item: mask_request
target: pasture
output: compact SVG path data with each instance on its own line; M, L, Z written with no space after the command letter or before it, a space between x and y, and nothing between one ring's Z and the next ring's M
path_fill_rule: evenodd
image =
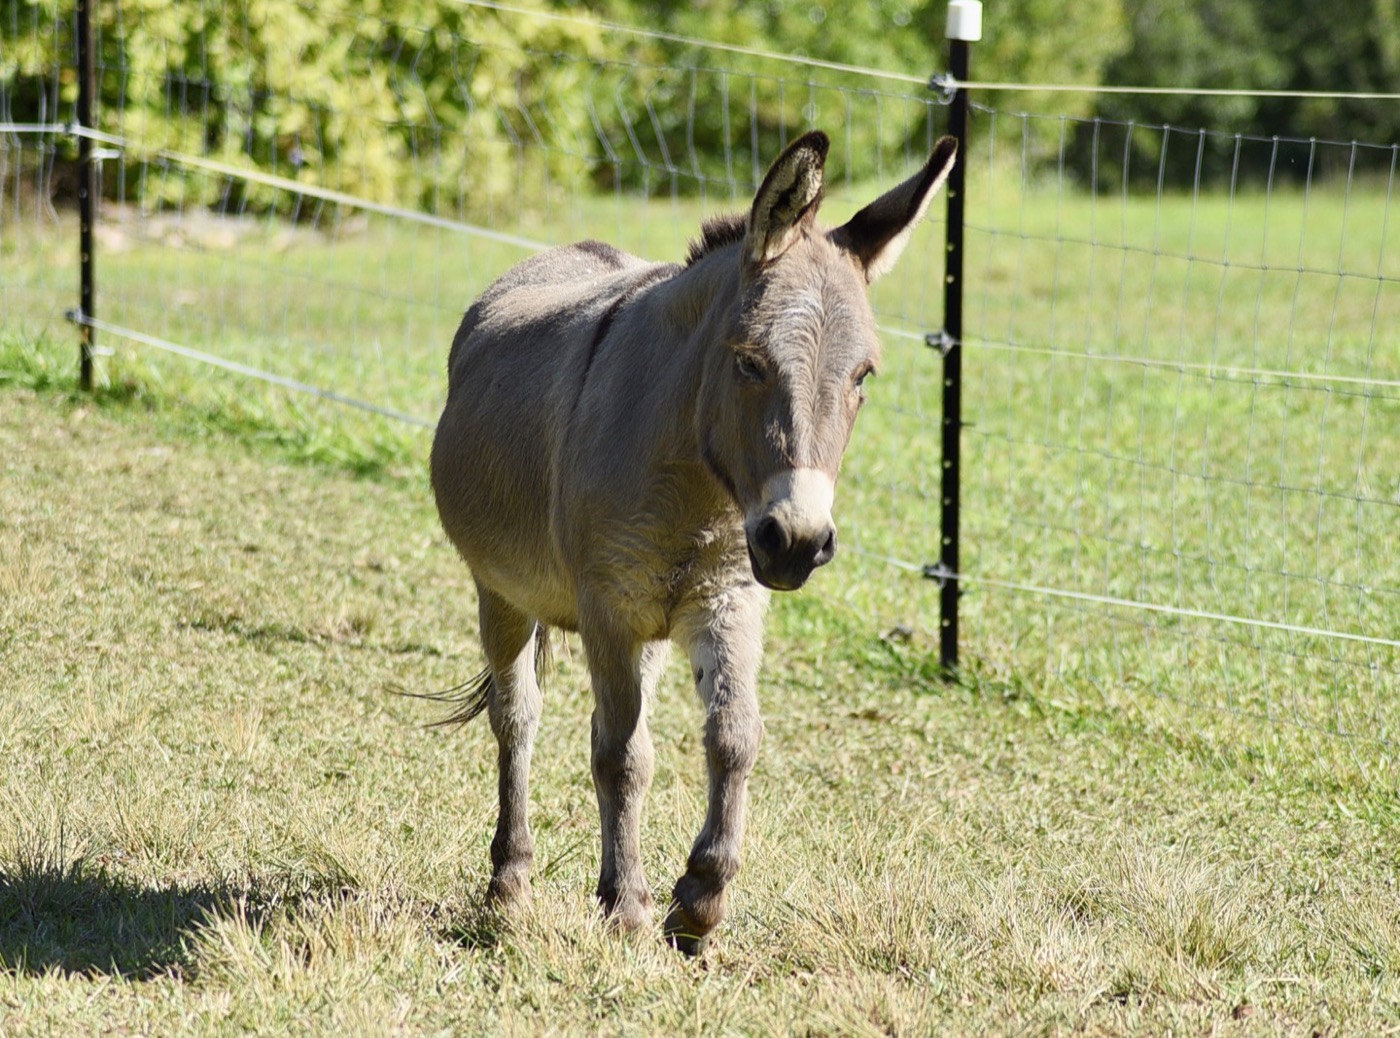
M419 431L301 399L120 343L94 399L70 392L71 338L52 315L72 297L71 234L6 237L0 380L0 653L8 690L0 703L0 1032L721 1034L1138 1033L1332 1034L1400 1029L1400 938L1392 660L1373 647L1360 668L1348 647L1193 641L1202 625L1184 620L1149 630L1022 595L968 595L969 672L954 686L934 673L935 587L879 558L929 560L936 542L937 355L895 335L849 454L836 515L853 547L800 593L775 600L761 694L768 732L751 785L750 829L726 927L702 962L686 962L652 937L609 938L591 906L598 826L587 762L589 701L577 646L557 650L535 761L536 906L509 927L480 913L494 813L494 745L488 729L426 730L437 709L387 692L448 688L479 668L469 579L435 524ZM1282 598L1291 623L1375 631L1395 614L1393 596L1328 597L1332 585L1400 586L1394 510L1400 416L1393 401L1140 369L1123 379L1110 367L970 351L969 542L983 569L1187 605L1197 585L1245 616ZM1320 195L1303 227L1279 231L1289 207L1173 200L1114 213L1116 233L1156 235L1153 263L1126 249L1117 270L1048 238L1081 199L1017 198L969 257L970 307L988 338L1024 344L1016 328L1083 326L1082 346L1168 360L1400 377L1384 334L1400 305L1389 282L1230 273L1184 259L1272 240L1283 258L1303 251L1396 275L1395 227ZM182 224L161 241L111 239L102 275L102 316L204 348L432 416L447 342L462 305L519 252L420 228L330 222L314 231L259 223L217 242ZM678 658L653 705L657 766L643 848L659 904L681 866L704 807L700 715ZM564 237L597 234L659 259L679 256L700 207L683 199L641 217L603 199L571 214ZM936 327L936 277L910 260L875 296L883 319L902 328ZM1305 567L1289 569L1298 500L1308 502ZM1242 297L1246 309L1177 305L1193 295ZM1094 317L1095 291L1116 293L1116 324ZM1256 323L1284 307L1282 339Z

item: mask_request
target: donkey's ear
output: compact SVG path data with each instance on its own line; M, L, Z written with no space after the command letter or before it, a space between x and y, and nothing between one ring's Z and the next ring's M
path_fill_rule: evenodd
M760 264L776 259L792 245L803 229L813 221L823 194L824 163L829 149L829 138L822 131L812 131L799 138L786 148L769 170L757 193L747 221L744 248L745 261Z
M928 161L921 171L858 212L850 221L829 233L831 239L854 257L865 272L867 283L873 282L892 268L907 244L914 228L923 218L933 197L948 177L956 159L957 141L946 135L937 142Z

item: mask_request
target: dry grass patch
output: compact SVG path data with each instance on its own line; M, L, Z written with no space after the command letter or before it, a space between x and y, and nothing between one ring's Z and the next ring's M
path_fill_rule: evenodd
M590 900L597 867L597 819L588 772L588 698L581 658L564 645L547 691L533 802L538 843L536 905L511 921L481 913L494 808L494 747L484 724L457 732L424 729L434 708L384 691L445 689L479 667L468 578L436 529L422 477L369 480L290 460L280 447L152 430L148 413L126 401L75 404L59 394L4 390L0 417L0 673L0 1033L343 1034L1296 1034L1377 1033L1400 1023L1395 787L1386 761L1347 761L1274 730L1118 688L1077 698L1030 676L989 675L958 689L931 680L918 617L887 614L896 593L858 568L776 605L762 699L769 729L752 787L751 830L727 928L701 963L683 961L651 934L623 940L606 933ZM659 764L643 838L654 895L664 898L702 819L704 781L698 709L678 664L652 706ZM898 620L916 629L895 642L878 636Z

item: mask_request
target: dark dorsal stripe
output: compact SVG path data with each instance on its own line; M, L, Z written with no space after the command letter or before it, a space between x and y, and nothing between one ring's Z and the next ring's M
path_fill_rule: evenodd
M586 253L605 264L611 269L621 269L625 264L626 254L615 246L595 240L585 240L576 244L574 248Z
M598 348L609 332L617 316L625 306L643 290L653 284L672 277L682 269L678 264L658 264L645 270L619 293L605 310L600 318L590 345L584 371L585 378Z

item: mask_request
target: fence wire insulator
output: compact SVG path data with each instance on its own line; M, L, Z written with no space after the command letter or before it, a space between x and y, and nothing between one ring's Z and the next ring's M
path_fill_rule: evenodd
M940 354L945 357L959 344L957 339L950 334L946 329L939 329L938 331L929 333L925 336L925 343L928 347L938 350Z
M947 105L951 104L958 89L958 81L951 73L939 72L931 76L928 83L928 89L937 95L935 100L941 105Z
M940 590L951 580L955 579L956 574L942 562L923 565L921 573L924 578L935 581Z

